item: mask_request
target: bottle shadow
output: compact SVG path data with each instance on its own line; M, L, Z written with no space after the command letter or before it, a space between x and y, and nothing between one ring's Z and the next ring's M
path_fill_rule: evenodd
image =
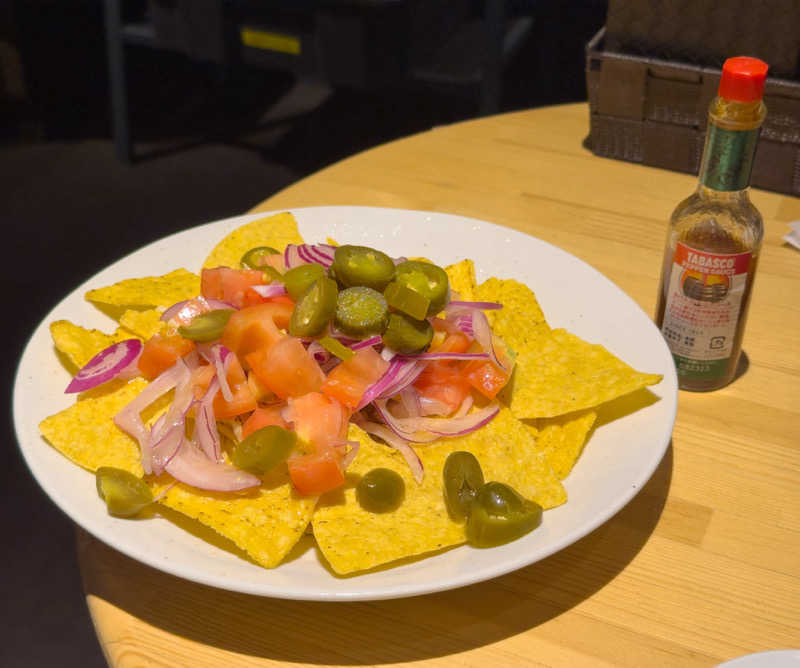
M401 599L355 602L315 602L265 598L217 589L189 582L143 565L119 553L80 531L78 544L86 597L97 597L156 628L197 643L244 656L320 665L375 665L420 660L472 650L530 630L574 608L614 580L634 560L655 529L664 508L671 483L673 456L671 444L660 464L644 488L611 519L575 543L541 561L498 578L449 591Z

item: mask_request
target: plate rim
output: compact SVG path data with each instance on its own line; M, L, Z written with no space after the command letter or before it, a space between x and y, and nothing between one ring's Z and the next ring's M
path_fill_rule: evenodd
M416 596L457 588L499 577L551 556L579 540L614 516L634 498L660 465L669 447L677 415L677 378L674 372L665 375L662 384L667 393L660 399L669 401L668 427L663 438L636 480L631 479L628 489L597 515L590 517L559 540L549 543L533 560L521 554L488 572L470 573L448 581L415 587L391 586L370 590L356 587L347 591L293 591L269 585L255 588L213 577L189 574L178 565L158 559L145 551L135 555L111 543L59 502L57 490L52 490L32 464L25 449L18 419L18 405L22 400L20 375L32 342L52 322L54 314L63 309L66 302L75 295L82 292L101 275L135 255L145 254L155 246L203 228L229 226L233 229L252 220L287 211L298 214L298 223L304 211L319 215L333 211L344 212L352 210L384 212L441 217L462 224L475 223L506 234L521 235L544 246L546 250L572 262L578 262L607 283L606 288L611 288L627 301L629 306L647 316L638 304L620 287L584 260L545 240L494 222L452 213L388 207L336 205L300 207L242 214L208 222L158 238L120 257L71 289L44 317L34 329L26 342L14 375L12 401L12 416L18 448L28 469L41 488L58 508L77 525L101 542L131 559L184 580L231 591L259 596L297 600L334 601L377 600ZM358 575L341 579L331 574L335 581L358 581ZM475 549L462 546L453 549ZM431 558L422 556L419 561ZM40 437L40 443L47 443Z

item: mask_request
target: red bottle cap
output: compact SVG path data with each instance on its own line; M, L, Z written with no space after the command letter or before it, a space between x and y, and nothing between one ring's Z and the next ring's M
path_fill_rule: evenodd
M727 99L745 103L760 100L763 95L763 89L769 65L760 59L749 57L734 57L726 60L723 66L718 92L719 96Z

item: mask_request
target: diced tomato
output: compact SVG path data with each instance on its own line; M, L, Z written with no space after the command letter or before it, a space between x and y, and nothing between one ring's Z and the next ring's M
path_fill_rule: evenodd
M508 353L505 343L498 336L493 336L493 347L496 354L507 371L501 368L491 361L484 361L476 360L467 362L462 369L465 377L472 386L487 398L493 399L497 394L509 381L513 367L513 361ZM476 343L476 348L480 350Z
M226 380L233 396L230 401L226 400L219 390L213 399L212 406L216 417L221 419L232 417L253 411L257 406L257 402L247 382L247 378L237 358L233 356L226 362L229 366L226 376ZM214 365L204 365L197 368L193 373L194 394L198 398L203 397L216 371Z
M307 351L299 339L286 335L268 348L261 348L244 356L245 360L262 383L280 398L298 397L311 392L319 391L326 377L315 360Z
M192 383L194 395L196 399L201 399L207 390L216 372L214 365L210 364L202 364L192 371Z
M242 383L231 387L232 399L229 401L225 399L221 391L216 394L213 401L213 408L215 416L219 419L229 418L251 412L257 407L257 403L252 393L246 383Z
M305 442L312 445L315 451L319 451L335 445L345 437L350 413L340 402L319 392L311 392L296 398L289 399L286 415L288 421L292 423L294 430L299 438Z
M250 290L251 286L265 284L263 271L246 269L240 270L223 267L218 267L211 269L203 269L201 273L201 293L205 298L222 300L238 308L260 303L264 300L255 291Z
M250 416L242 425L242 439L257 430L270 425L275 425L288 429L288 425L281 414L286 405L282 403L264 407L260 406L256 408Z
M190 352L196 346L193 342L177 334L171 335L156 334L144 343L143 349L138 361L138 366L143 375L150 380L155 378L175 364L177 360Z
M359 403L366 389L384 375L390 365L371 347L366 347L357 351L353 357L338 364L328 375L322 386L322 392L328 396L336 399L349 408L354 409Z
M461 366L455 361L437 360L429 363L413 384L421 396L440 402L448 407L448 415L452 413L460 406L471 391L471 386L468 380L464 377Z
M281 330L288 327L293 309L292 303L278 302L268 302L263 304L247 307L233 313L223 331L221 339L222 344L238 355L243 358L248 354L256 350L269 348L286 335Z
M491 361L474 360L467 363L463 370L464 376L472 386L487 398L493 399L497 394L506 384L510 378L510 374L501 369Z
M470 339L461 331L456 331L447 334L441 342L432 343L429 352L447 352L462 353L467 351L471 345Z
M327 449L317 453L292 457L287 460L290 477L295 488L300 495L307 496L318 496L341 486L345 479L341 464L341 459L333 449Z

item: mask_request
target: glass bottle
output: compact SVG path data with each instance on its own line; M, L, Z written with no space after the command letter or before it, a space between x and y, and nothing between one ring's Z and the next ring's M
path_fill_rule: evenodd
M670 219L659 290L656 321L674 357L680 389L699 391L715 390L729 383L736 375L745 325L763 233L762 217L749 198L749 183L758 134L767 112L762 99L768 64L755 58L737 57L725 61L717 97L710 104L706 138L696 191L677 206Z

